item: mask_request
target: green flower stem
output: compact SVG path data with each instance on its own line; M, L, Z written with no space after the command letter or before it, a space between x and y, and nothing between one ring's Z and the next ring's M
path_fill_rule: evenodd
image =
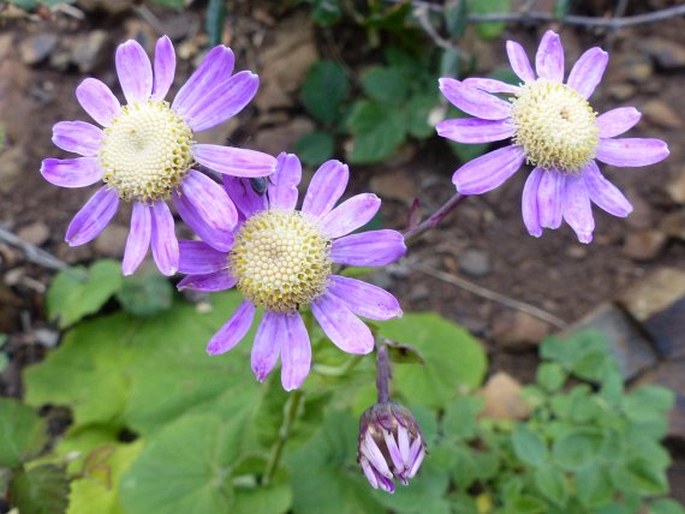
M265 470L263 481L263 485L266 486L271 482L278 468L282 455L283 450L288 440L293 425L297 418L300 404L304 395L300 390L294 390L286 403L284 418L278 433L278 439L273 448Z
M363 360L363 356L359 355L354 355L342 365L338 366L331 366L319 364L314 364L313 371L323 376L332 377L343 377L359 363Z

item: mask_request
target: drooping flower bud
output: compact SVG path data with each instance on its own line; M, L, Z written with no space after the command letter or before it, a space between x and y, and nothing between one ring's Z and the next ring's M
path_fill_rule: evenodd
M373 488L379 488L391 494L395 491L394 478L404 485L417 473L426 453L426 444L418 424L408 409L393 402L382 402L365 411L360 420L360 428L358 440L358 461L366 477Z

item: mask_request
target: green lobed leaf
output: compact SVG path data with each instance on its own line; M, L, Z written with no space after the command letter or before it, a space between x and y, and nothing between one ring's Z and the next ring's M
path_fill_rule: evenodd
M10 493L14 506L23 514L63 514L67 508L69 484L65 471L60 467L49 464L34 467L28 470L21 468L14 473L10 484Z
M225 0L209 0L206 10L205 19L205 29L207 33L208 41L208 46L212 47L221 43L226 14L226 4Z
M316 61L309 70L300 92L300 100L311 116L321 123L332 124L340 115L340 108L343 102L347 98L349 90L349 81L343 69L336 63L332 61Z
M335 143L333 135L327 132L317 131L302 136L295 144L296 151L303 163L309 165L319 165L332 157L334 151Z
M604 435L599 431L590 427L579 427L575 428L569 428L562 433L555 441L552 448L553 460L564 469L569 470L578 470L593 463L596 457L599 453L604 443Z
M674 500L670 499L657 499L659 500L652 501L649 506L648 514L685 514L685 507L681 504Z
M407 130L407 121L405 111L390 106L367 100L360 100L353 104L347 122L348 128L353 137L352 148L348 155L349 162L357 164L378 162L392 155L405 139Z
M438 104L438 100L437 96L433 91L428 93L418 94L411 96L407 104L408 118L408 132L413 136L420 139L425 139L431 136L435 133L435 127L431 124L430 117L433 110Z
M156 4L161 6L180 10L185 6L186 0L152 0L152 2Z
M455 399L446 406L443 418L443 430L446 437L467 440L475 438L478 432L477 416L484 407L484 402L482 397L470 396L464 396Z
M543 466L537 468L534 473L533 478L536 487L544 497L558 507L565 507L568 501L569 494L567 481L564 474L558 469L552 466Z
M111 260L101 260L96 262L88 269L81 267L59 272L48 289L46 295L46 306L48 318L52 320L57 319L60 328L68 327L88 315L96 312L121 288L122 278L119 262ZM74 274L84 273L84 281Z
M549 392L556 392L562 387L566 380L567 375L563 368L558 363L551 363L541 363L538 368L536 374L536 382L542 387Z
M188 514L203 514L213 512L233 512L237 503L261 507L262 511L277 514L288 510L290 502L289 493L283 491L284 485L279 485L277 493L270 492L261 498L255 498L253 490L248 492L233 485L234 472L240 463L244 425L239 419L228 417L223 418L211 413L186 415L169 424L148 440L147 445L122 478L120 489L121 501L125 511L161 514L174 514L181 512ZM241 500L236 500L240 496L246 496Z
M325 26L332 25L339 20L342 14L342 8L341 10L340 0L306 0L312 7L311 17L314 22Z
M162 312L171 308L174 292L173 287L167 278L160 275L156 269L148 268L132 276L124 278L121 289L117 293L117 299L125 311L137 316L151 316Z
M0 398L0 467L14 468L38 454L43 448L47 441L46 426L45 420L39 417L34 409L13 398Z
M469 14L504 14L509 13L511 9L510 0L467 0L467 5ZM505 22L485 22L477 24L477 31L480 37L487 39L495 38L503 32L506 26Z
M345 411L329 411L318 433L309 442L293 453L286 456L285 463L291 474L293 491L293 504L292 509L294 514L376 514L384 511L382 506L355 461L358 420Z
M407 98L408 92L408 83L399 69L394 67L374 66L363 72L361 79L364 93L372 99L382 104L389 104L395 106L399 106L403 105Z
M595 508L607 506L611 502L614 491L606 468L592 464L578 470L573 477L573 482L575 486L575 492L578 499L583 506L587 508Z
M378 334L398 342L414 346L425 359L425 364L396 364L393 369L395 390L410 404L424 405L435 408L441 408L452 400L458 397L458 393L474 389L480 386L485 375L487 361L483 346L463 328L434 313L407 313L401 318L385 322L379 325Z
M468 17L467 2L459 0L455 1L446 2L443 13L446 29L453 38L461 38L468 24Z
M85 466L81 478L72 480L69 496L69 507L66 514L123 514L124 512L120 501L118 488L121 478L138 456L145 444L141 441L137 441L131 444L112 444L101 447L91 452L89 460Z
M540 435L529 428L524 424L520 423L515 428L512 435L512 441L515 452L518 458L525 463L535 467L541 466L547 460L548 454L547 447L544 440Z

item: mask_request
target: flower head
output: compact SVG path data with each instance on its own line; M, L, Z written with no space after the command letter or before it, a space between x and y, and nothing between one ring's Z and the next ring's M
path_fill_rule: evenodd
M517 86L486 78L470 78L460 81L449 78L440 78L440 88L444 96L459 109L475 117L445 120L437 125L438 134L461 143L484 143L511 139L511 144L488 153L465 164L455 171L452 179L459 192L466 194L480 194L496 188L510 177L526 162L534 167L523 189L522 214L528 233L539 238L545 228L557 229L565 219L582 243L590 243L594 227L591 202L614 216L625 217L632 211L632 205L620 191L603 176L595 160L617 166L646 166L660 161L670 155L666 144L659 139L615 138L635 126L641 115L634 107L615 108L599 116L587 101L600 81L608 62L608 54L596 46L586 51L573 66L564 84L564 55L559 36L549 29L541 40L535 59L535 73L521 45L512 41L507 41L507 52L513 71L523 83ZM500 95L509 95L508 101Z
M94 78L87 78L76 89L77 99L86 112L103 128L83 121L60 121L53 128L53 142L61 149L79 154L78 158L62 159L49 158L42 161L41 172L46 180L61 187L84 187L102 181L103 185L76 215L67 229L66 240L72 246L84 244L98 236L116 213L120 200L132 203L131 229L127 241L122 267L124 274L133 274L146 255L149 245L159 270L166 274L174 274L178 267L179 252L172 215L165 201L172 199L181 217L204 241L220 250L227 249L226 242L238 220L236 208L221 186L193 168L196 162L225 174L246 177L269 175L275 168L275 158L266 154L250 150L195 143L194 134L214 127L241 111L255 95L259 78L248 70L233 74L234 56L229 48L219 45L209 52L199 67L179 90L171 103L164 100L174 80L175 54L170 38L164 36L156 42L154 63L150 62L142 46L132 39L117 47L115 59L117 74L127 104L122 106L107 85Z
M300 210L296 209L301 171L300 161L295 155L282 153L278 158L276 172L268 178L265 191L243 179L224 177L225 187L238 208L239 224L227 241L228 250L218 250L201 241L180 241L180 272L188 274L178 286L203 291L217 291L236 287L245 298L233 315L208 343L207 351L215 356L233 348L245 335L252 324L257 307L264 311L252 348L252 369L259 380L264 380L274 367L280 354L282 365L281 375L283 387L288 390L299 387L309 372L311 361L310 339L298 308L309 305L315 319L332 342L347 353L366 354L374 349L374 338L370 330L357 316L380 320L401 316L402 312L397 300L385 290L357 279L334 274L334 265L380 266L393 262L405 253L404 237L395 230L379 230L350 234L370 221L380 207L380 200L375 194L359 194L335 206L345 190L349 177L348 167L334 160L324 163L313 176Z
M392 494L395 489L393 478L405 485L417 472L426 454L426 446L420 428L409 410L402 406L393 402L385 402L377 404L365 411L360 420L360 427L358 441L358 461L366 477L373 488L379 488Z

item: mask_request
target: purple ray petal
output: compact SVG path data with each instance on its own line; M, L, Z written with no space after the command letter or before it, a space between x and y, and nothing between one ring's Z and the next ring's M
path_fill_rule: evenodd
M575 232L580 242L589 244L592 240L595 225L592 213L589 194L583 178L579 176L568 176L566 182L566 192L564 200L563 213L564 220L568 223Z
M514 41L506 41L506 50L513 72L524 82L533 82L536 78L529 60L522 46L518 43Z
M228 256L226 252L219 251L201 241L179 240L179 250L180 254L178 271L183 274L194 275L209 274L228 268Z
M397 430L398 444L403 461L405 465L409 462L410 454L410 446L409 435L407 430L404 426L400 425Z
M565 194L566 175L554 169L546 169L539 183L537 195L537 203L540 224L543 228L558 229L562 223L563 201Z
M178 269L179 257L179 248L178 241L175 234L173 217L167 205L164 201L156 201L150 207L152 218L151 245L153 257L158 268L161 273L168 276L175 274Z
M586 99L590 97L601 80L608 63L609 56L607 52L598 47L593 47L582 54L571 70L567 81L567 85L573 88Z
M256 93L259 85L258 76L249 71L242 71L233 76L228 80L219 85L200 98L185 112L184 117L191 129L197 132L205 131L225 121L239 112L250 102Z
M558 34L551 30L547 30L543 36L539 45L536 55L535 64L537 75L542 78L556 82L563 82L564 74L564 51Z
M471 77L473 78L467 78L462 81L464 85L490 93L502 93L517 94L520 90L519 86L509 84L499 80L487 78Z
M541 237L543 230L540 221L540 215L538 207L538 190L541 179L546 172L541 168L535 167L526 180L522 195L522 214L523 220L529 234L535 237Z
M150 98L153 82L152 67L149 59L143 47L136 40L129 40L118 46L115 56L115 64L117 73L122 90L126 99L128 104L144 101Z
M333 241L331 245L331 258L334 263L356 266L382 266L394 262L405 254L406 248L402 234L394 230L383 229L385 230L368 231L360 234L353 234Z
M328 293L334 295L348 307L354 314L375 320L385 320L402 316L403 313L398 301L392 294L381 288L358 279L336 275L331 275L329 279Z
M108 126L113 119L121 113L121 105L108 86L99 80L94 78L87 78L80 83L75 92L78 101L85 111L98 123L103 126Z
M637 124L641 117L641 113L633 107L623 107L610 110L598 116L596 120L597 126L599 130L598 134L600 138L611 138L622 134L630 129Z
M617 187L610 182L603 176L595 162L591 161L583 170L582 175L591 200L600 208L613 215L619 217L626 217L632 212L633 208L629 201Z
M61 121L53 126L52 142L61 149L79 154L83 156L92 157L97 156L104 133L99 127L83 121Z
M243 301L230 318L209 341L206 350L209 355L218 355L226 352L232 349L237 343L241 341L250 328L253 321L256 310L255 305L248 301Z
M314 316L329 339L344 352L355 354L367 354L373 350L374 344L374 338L369 328L339 300L326 292L310 304L311 309Z
M470 87L455 79L449 78L441 78L439 81L439 88L442 93L451 103L464 112L476 117L488 120L501 120L510 116L511 112L511 104L508 102L474 87Z
M395 468L395 472L402 472L404 468L404 465L401 453L393 435L387 430L383 430L383 435L386 446L391 459Z
M525 152L521 146L511 145L485 154L468 162L454 172L452 180L461 194L481 194L496 188L506 181L522 166L525 159Z
M122 273L125 275L130 275L134 273L143 261L149 247L150 243L152 227L151 214L149 206L137 201L133 203L130 226L130 230L128 235L122 263Z
M61 187L72 188L77 188L91 185L101 180L104 174L104 169L99 166L96 157L82 157L70 159L60 159L50 158L43 160L40 171L43 177L50 183Z
M178 283L177 288L180 290L185 289L189 289L202 292L215 292L227 290L232 288L237 284L237 279L230 274L229 271L224 269L213 273L198 275L189 275L185 277Z
M393 475L389 468L384 456L378 445L374 440L370 433L367 432L361 443L360 448L361 453L366 457L374 469L380 474L391 480Z
M226 252L233 246L233 229L237 223L238 218L236 209L225 190L221 186L205 175L195 170L191 169L181 183L179 190L173 193L174 202L182 219L202 240L218 250Z
M267 195L256 192L248 180L228 175L222 175L224 188L234 203L240 214L242 214L242 219L248 218L254 214L262 211L268 209Z
M334 239L350 233L366 224L373 218L380 208L381 204L381 200L374 193L366 193L353 196L336 207L320 219L321 234L328 239Z
M254 373L259 381L263 381L272 370L276 363L281 350L282 344L287 343L286 324L285 318L286 314L266 311L258 328L255 336L251 354L251 366Z
M363 472L372 488L377 489L379 485L376 476L376 474L371 465L366 458L362 456L360 459L360 464L362 468Z
M417 455L407 475L407 478L411 478L415 476L419 469L423 461L426 454L425 448L421 444L419 440L417 441L420 445Z
M272 208L291 210L295 209L298 198L298 185L301 179L302 169L300 161L296 155L283 152L278 156L276 170L270 177L268 191L269 203Z
M195 103L219 84L227 80L231 76L235 60L233 52L227 47L219 45L209 51L198 68L180 89L176 95L172 103L172 109L183 116L193 107Z
M658 139L628 138L620 138L616 139L601 139L596 154L597 159L607 164L626 167L634 167L650 165L664 160L670 153L665 142Z
M329 160L322 164L313 175L304 198L302 207L302 211L308 213L317 218L327 214L334 206L346 189L349 179L349 171L348 166L336 160Z
M290 391L299 387L303 382L309 373L312 355L309 335L301 316L298 312L291 314L283 314L285 329L284 338L281 344L281 359L282 367L281 374L282 386L286 391Z
M164 99L173 83L174 79L176 64L176 58L172 42L168 36L164 35L157 40L155 49L154 60L154 76L152 94L152 98L158 100Z
M194 144L192 148L193 157L201 164L218 172L241 177L259 177L269 175L275 171L276 163L276 159L272 156L262 152L240 148L226 147L218 145L208 144Z
M456 118L447 120L437 123L436 128L438 135L445 137L457 142L470 144L479 143L486 143L505 139L514 135L516 128L511 124L509 120L484 120L477 118Z
M104 186L99 189L77 213L72 220L67 230L65 239L69 246L76 246L87 243L97 237L107 225L115 214L117 210L119 202L117 191Z

